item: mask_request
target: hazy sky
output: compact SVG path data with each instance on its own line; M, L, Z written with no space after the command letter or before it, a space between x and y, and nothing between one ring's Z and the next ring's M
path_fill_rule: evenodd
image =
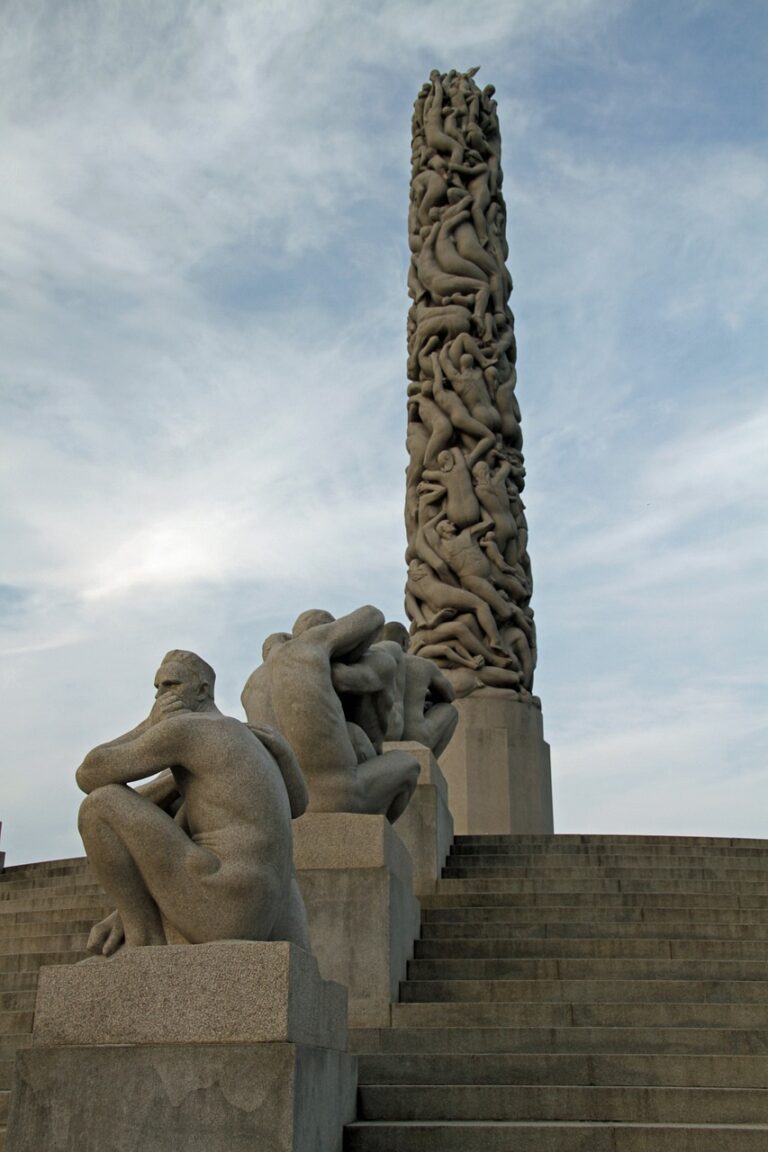
M5 0L0 10L0 277L3 363L0 456L2 698L0 812L8 863L80 853L74 771L88 748L131 727L150 709L154 669L168 648L194 648L217 668L219 705L233 714L264 637L313 605L341 613L368 601L402 619L407 215L411 103L430 70L482 66L478 82L498 88L528 481L526 492L540 653L536 684L552 751L556 830L768 836L766 697L768 186L768 6L761 0L502 0L492 6L452 0L198 0Z

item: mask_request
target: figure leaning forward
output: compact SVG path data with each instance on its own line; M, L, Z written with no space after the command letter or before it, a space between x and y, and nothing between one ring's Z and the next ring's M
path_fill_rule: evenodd
M80 808L79 824L89 863L117 909L91 931L88 950L108 956L120 948L180 942L199 943L223 940L286 940L310 950L305 911L294 873L291 820L307 808L307 790L295 757L285 740L275 731L224 716L213 703L214 671L192 652L172 651L166 655L155 678L156 699L148 717L129 733L90 751L77 772L77 783L87 795ZM157 778L134 789L128 785L158 774Z

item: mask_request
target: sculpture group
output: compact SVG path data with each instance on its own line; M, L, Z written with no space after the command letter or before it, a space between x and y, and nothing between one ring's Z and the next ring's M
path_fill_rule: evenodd
M466 73L433 71L416 100L413 121L409 240L412 254L408 284L412 302L408 319L408 465L406 498L407 560L406 610L412 623L411 651L438 663L461 696L489 685L530 700L536 656L535 628L530 603L532 585L525 511L521 497L525 474L516 384L514 320L507 301L513 284L506 269L505 210L501 189L500 136L492 85L479 90L472 69Z
M365 606L337 620L329 613L314 609L300 614L290 632L272 634L263 644L263 663L250 675L242 695L248 723L223 715L214 704L214 670L197 655L179 650L167 653L155 677L156 698L148 716L134 730L89 752L76 774L79 786L87 795L80 809L80 830L91 865L116 909L92 930L88 950L107 957L124 947L226 940L285 940L310 949L306 915L293 866L291 821L306 811L383 814L393 823L405 810L418 781L419 762L404 749L384 748L385 741L418 740L439 755L457 725L452 686L435 665L406 653L407 631L402 625L387 625L377 608Z

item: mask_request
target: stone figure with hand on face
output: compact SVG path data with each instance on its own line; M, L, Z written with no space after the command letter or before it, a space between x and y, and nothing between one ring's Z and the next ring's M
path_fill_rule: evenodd
M149 716L128 734L91 750L77 771L77 782L87 795L80 808L79 826L90 865L117 909L92 930L88 950L108 956L122 946L164 945L171 938L194 944L228 939L289 940L309 950L306 915L293 870L291 818L302 814L307 802L306 787L290 747L276 731L250 726L220 713L213 700L214 670L190 651L168 652L155 678L156 698ZM128 785L158 774L157 778L134 789Z

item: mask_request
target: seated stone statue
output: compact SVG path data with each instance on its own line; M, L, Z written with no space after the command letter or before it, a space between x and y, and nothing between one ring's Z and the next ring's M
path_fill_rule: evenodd
M155 678L156 699L148 717L132 731L89 752L77 772L77 783L87 795L80 808L79 827L90 865L117 909L91 931L88 950L108 956L119 948L185 941L193 944L223 940L288 940L310 950L306 914L293 869L291 819L305 811L308 792L290 747L278 733L224 716L213 703L214 670L191 651L167 653ZM127 785L159 773L158 777L135 789Z
M384 622L383 614L372 606L365 606L337 620L328 612L313 609L298 616L289 638L277 632L264 643L264 662L250 675L241 697L248 718L274 725L290 743L309 787L309 811L385 814L392 823L403 813L414 791L420 770L416 759L399 749L381 753L381 743L386 733L388 712L396 698L394 680L397 670L394 660L381 658L370 650Z

